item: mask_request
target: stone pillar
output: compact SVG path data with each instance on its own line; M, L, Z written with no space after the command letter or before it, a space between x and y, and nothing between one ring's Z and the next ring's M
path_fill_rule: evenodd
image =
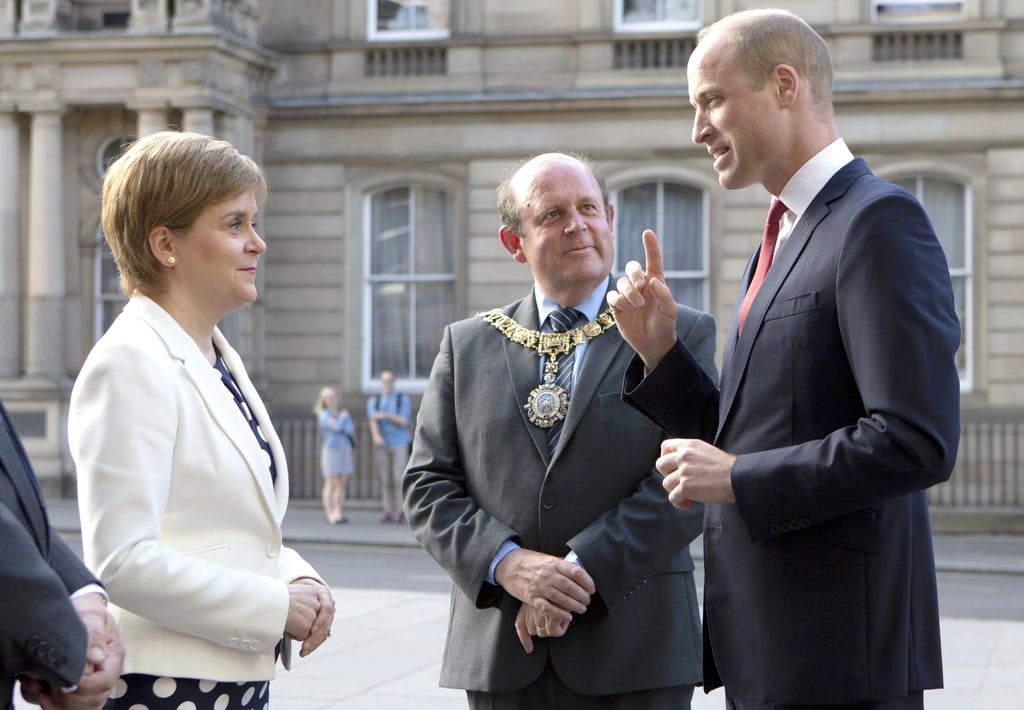
M10 36L15 34L17 31L16 11L17 5L22 0L0 0L0 35Z
M0 162L0 335L0 378L14 378L19 376L21 371L21 322L19 224L20 165L19 132L16 115L9 111L0 111Z
M215 135L214 111L208 107L191 107L183 109L183 129L187 131L202 133L211 136Z
M70 28L71 22L71 0L23 0L22 5L22 14L19 31L24 34L42 33L47 34Z
M172 22L172 29L187 28L200 28L212 26L212 0L177 0L175 7L175 12Z
M167 110L162 107L157 109L147 108L143 108L137 109L137 121L136 134L138 138L161 130L165 130L168 126Z
M169 17L167 0L131 0L130 18L129 29L139 31L153 31L166 32L169 27Z
M221 118L221 129L218 136L230 143L242 153L253 157L254 146L252 117L235 114L224 114Z
M26 373L30 376L57 378L63 376L65 285L64 202L62 194L63 165L62 146L62 112L55 109L32 113L29 162L30 175L29 184L27 308L26 337Z

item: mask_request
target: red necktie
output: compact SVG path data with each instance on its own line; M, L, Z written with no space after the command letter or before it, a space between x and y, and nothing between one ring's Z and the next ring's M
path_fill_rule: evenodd
M750 283L740 307L738 318L738 334L742 332L743 325L751 305L759 289L772 262L779 231L781 219L787 209L786 205L778 199L774 199L770 208L765 226L755 272Z

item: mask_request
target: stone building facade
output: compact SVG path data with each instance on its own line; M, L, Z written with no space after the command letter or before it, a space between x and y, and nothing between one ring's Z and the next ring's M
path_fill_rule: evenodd
M721 16L762 3L725 0L302 0L0 0L0 389L49 491L65 489L72 474L64 440L69 389L88 350L121 306L116 274L99 232L99 191L103 169L129 139L168 125L209 132L230 140L264 164L272 187L258 227L269 245L260 274L260 299L223 323L276 413L307 413L321 385L333 384L357 414L382 368L394 369L404 392L421 392L445 323L523 296L530 282L526 268L511 261L498 242L494 187L519 160L545 150L578 150L599 161L617 210L618 267L638 253L640 229L654 225L666 244L669 275L678 299L711 312L722 326L728 320L744 263L756 244L768 196L759 188L728 192L720 188L705 149L693 145L684 66L699 27ZM849 146L881 176L913 189L925 203L947 252L965 334L959 362L965 411L1024 410L1024 99L1024 0L778 0L808 20L827 40L834 54L837 122Z

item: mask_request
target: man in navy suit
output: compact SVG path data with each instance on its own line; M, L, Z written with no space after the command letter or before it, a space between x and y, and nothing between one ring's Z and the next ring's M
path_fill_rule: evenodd
M955 357L961 335L946 260L926 214L909 192L877 179L838 136L832 114L831 59L825 42L801 19L781 10L738 12L703 30L688 65L689 94L695 113L692 140L708 148L721 184L729 190L760 184L784 205L780 228L751 259L743 278L744 289L757 273L761 288L740 300L726 333L719 394L706 402L719 416L714 444L692 439L665 440L657 465L674 505L705 502L704 690L724 685L728 708L849 708L883 710L923 707L923 689L942 687L937 594L926 489L950 477L959 441L959 385ZM625 398L677 437L695 413L689 393L700 384L701 371L673 333L669 292L664 284L657 241L651 232L644 234L647 266L631 263L609 299L622 336L638 351L623 383Z
M0 541L0 588L4 597L0 609L0 707L11 710L15 679L21 679L24 698L45 708L102 708L114 687L122 667L124 650L116 623L106 608L106 594L82 562L50 527L43 499L28 461L2 404L0 404Z

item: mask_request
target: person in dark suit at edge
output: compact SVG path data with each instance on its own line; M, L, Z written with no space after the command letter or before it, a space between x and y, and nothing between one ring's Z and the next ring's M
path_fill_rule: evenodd
M700 675L699 613L688 546L700 530L701 506L682 512L669 504L654 464L664 432L620 401L623 370L633 353L618 334L605 306L614 251L613 212L604 183L590 162L559 152L531 158L499 186L500 241L514 260L530 269L535 286L527 298L447 326L423 397L409 465L403 479L405 509L414 534L455 583L440 685L466 689L470 708L604 708L621 710L687 708ZM691 348L709 378L715 378L713 319L705 313L673 304L673 330ZM713 434L713 419L690 432L694 436ZM559 308L568 316L555 334Z
M125 652L116 622L106 607L106 594L96 578L50 526L45 503L27 457L4 407L0 402L0 541L0 586L4 598L0 608L0 707L12 710L15 681L20 680L24 699L45 708L102 708L120 674Z
M910 193L875 177L838 136L832 110L832 65L826 43L806 22L786 11L763 10L735 13L702 30L688 64L689 99L695 110L693 142L707 147L722 186L731 190L759 184L782 203L781 226L771 228L748 265L741 283L755 282L736 306L725 337L719 399L707 400L720 419L713 445L685 435L701 370L672 330L670 294L663 281L656 237L645 232L646 270L633 261L608 298L621 334L638 351L624 382L624 397L678 438L665 441L657 465L673 503L705 502L704 691L724 685L728 708L847 708L889 710L923 707L923 690L943 686L935 570L926 489L950 478L959 442L959 380L954 358L961 336L947 263L928 216Z

